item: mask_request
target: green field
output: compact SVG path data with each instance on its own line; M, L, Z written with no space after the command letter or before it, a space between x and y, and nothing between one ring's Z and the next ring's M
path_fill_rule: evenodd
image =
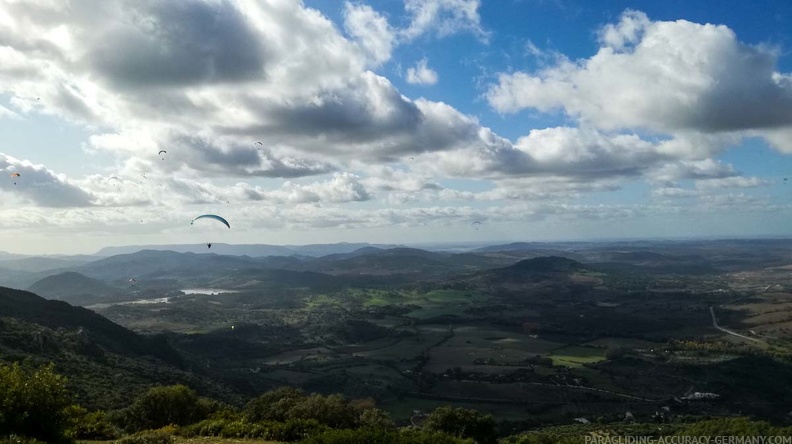
M553 361L553 365L560 365L574 367L579 367L585 364L591 364L603 361L605 360L605 350L600 348L576 346L568 346L554 350L550 353L550 357Z

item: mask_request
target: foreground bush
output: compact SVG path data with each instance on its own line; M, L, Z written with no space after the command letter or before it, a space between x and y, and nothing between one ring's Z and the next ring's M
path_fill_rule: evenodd
M477 444L493 444L497 442L496 423L492 416L483 414L477 411L460 408L453 408L449 406L436 408L428 417L424 427L429 430L442 432L454 436L465 438L472 438Z
M65 408L70 405L70 396L66 388L66 378L56 373L52 364L35 369L27 369L15 363L11 365L0 364L0 437L15 434L32 437L48 442L58 442L66 440L65 435L66 422Z
M134 401L130 407L121 412L116 413L113 417L115 422L124 429L134 431L154 429L160 428L170 424L179 425L188 425L205 419L211 412L211 402L198 397L195 391L183 385L173 385L175 386L153 387Z
M65 408L65 414L67 418L67 425L65 433L67 437L72 439L93 440L111 440L118 437L119 431L112 424L104 411L100 411L90 412L86 409L78 405L73 405Z
M117 441L117 444L172 444L175 440L173 436L166 431L156 430L146 430L123 438Z
M347 429L343 430L330 430L310 437L303 441L302 444L474 444L473 440L454 437L443 433L416 430L393 431L378 429L366 429L350 430Z
M256 422L250 422L242 420L209 419L181 428L178 432L179 436L190 437L202 436L207 437L240 438L252 438L286 442L299 441L307 437L322 433L328 428L315 420L290 420L283 422L266 421Z

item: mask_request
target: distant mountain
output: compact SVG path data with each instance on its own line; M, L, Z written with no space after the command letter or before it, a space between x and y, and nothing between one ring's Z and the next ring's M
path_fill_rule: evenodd
M520 261L502 270L511 270L520 272L555 273L564 273L577 271L585 269L584 265L577 261L562 257L552 256L547 257L541 257L530 259Z
M212 254L181 253L169 251L144 250L135 253L115 255L86 264L75 269L79 273L92 278L104 280L118 280L125 281L130 278L140 279L177 279L181 278L191 280L242 268L265 268L255 259L250 257Z
M29 257L16 259L0 260L0 268L31 272L39 272L77 266L97 259L93 257L77 256L75 257Z
M90 278L76 272L66 272L55 275L46 277L38 281L29 287L28 291L35 293L48 299L62 300L70 303L74 305L88 305L99 302L106 301L114 297L119 293L119 289L111 286L99 280Z
M386 248L394 248L400 245L357 243L315 244L305 245L286 245L282 246L262 244L233 244L213 243L210 251L205 244L186 244L106 247L97 252L96 256L109 256L133 253L144 250L150 250L171 251L181 253L212 253L226 255L258 257L267 256L286 256L299 255L317 257L333 254L350 253L365 247Z
M23 289L28 287L42 277L36 273L10 269L0 268L0 286L6 286L4 287Z

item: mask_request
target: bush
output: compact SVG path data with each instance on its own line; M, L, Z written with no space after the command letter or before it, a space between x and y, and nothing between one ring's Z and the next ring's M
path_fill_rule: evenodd
M265 420L280 421L285 421L289 410L296 404L305 398L305 394L301 390L288 387L282 387L265 393L250 401L245 408L244 412L247 420L252 422Z
M431 431L438 431L451 435L464 438L472 438L477 444L493 444L497 442L496 423L491 415L485 415L477 411L460 408L453 408L449 406L436 408L428 417L424 427Z
M353 428L357 426L358 414L346 399L340 395L334 395L324 396L317 394L312 394L290 408L287 413L288 419L302 419L306 420L313 419L332 428Z
M201 436L214 437L220 436L228 420L222 419L208 419L183 427L178 430L178 436L189 437Z
M439 432L430 432L417 430L395 431L367 429L352 430L346 429L344 430L330 430L325 432L308 438L301 443L304 444L473 444L472 440L453 437Z
M327 427L314 420L291 420L284 422L265 421L261 422L251 422L240 420L209 419L179 429L178 434L185 437L194 437L198 436L232 438L255 438L286 442L298 441L327 430Z
M387 413L379 409L370 409L362 412L359 417L359 424L361 428L378 429L391 430L395 429L395 425Z
M5 444L47 444L34 438L22 437L14 435L11 435L6 437L0 438L0 443Z
M136 399L122 416L124 427L129 430L142 430L159 428L170 424L179 425L188 425L205 419L210 414L210 406L208 402L199 398L193 390L183 385L175 385L152 388Z
M175 441L172 435L166 431L156 430L146 430L123 438L117 441L117 444L170 444Z
M70 404L70 396L66 389L66 378L56 373L52 364L33 369L24 368L17 363L10 365L0 365L0 436L15 434L33 437L49 442L56 442L66 440L64 433L67 424L65 410Z
M111 440L117 438L119 433L109 420L106 413L102 411L88 412L88 410L78 405L73 405L65 408L65 413L68 425L66 429L66 436L72 439L95 440Z
M327 430L327 427L312 419L305 420L299 419L288 420L284 423L275 423L271 429L269 435L265 438L271 440L289 442L299 441L322 433Z

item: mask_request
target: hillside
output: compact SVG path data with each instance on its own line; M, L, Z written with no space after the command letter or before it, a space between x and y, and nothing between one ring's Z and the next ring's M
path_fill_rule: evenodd
M68 376L81 404L96 408L113 408L125 405L147 387L164 383L184 383L196 388L200 392L233 402L239 398L234 391L217 382L189 371L191 365L161 336L146 336L135 333L87 309L72 306L65 302L48 300L29 292L0 287L0 361L12 362L26 360L39 364L54 362L58 371Z
M88 305L107 300L115 296L119 293L119 289L106 284L99 280L90 278L76 272L66 272L55 275L46 277L38 281L29 287L28 291L35 293L49 299L62 300L74 305Z

